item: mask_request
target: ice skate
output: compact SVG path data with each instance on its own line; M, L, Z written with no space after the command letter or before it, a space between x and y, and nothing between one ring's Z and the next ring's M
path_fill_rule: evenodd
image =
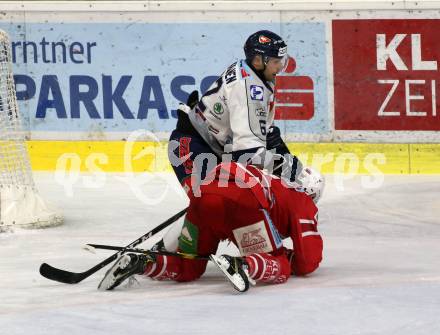
M115 263L106 273L104 277L98 286L98 290L111 290L118 286L125 280L131 276L135 274L143 274L148 263L151 262L155 262L154 255L137 254L133 253L128 253L121 256Z

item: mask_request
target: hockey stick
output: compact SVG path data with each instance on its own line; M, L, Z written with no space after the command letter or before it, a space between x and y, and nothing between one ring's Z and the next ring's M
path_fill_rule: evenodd
M125 250L126 252L130 252L153 255L160 255L176 257L193 260L199 260L212 261L238 292L244 292L248 290L250 286L256 284L255 280L251 279L246 271L239 271L235 262L234 265L229 264L230 260L226 258L227 264L225 264L225 255L219 256L213 255L207 256L203 256L178 252L171 252L163 250L159 251L155 251L137 248L129 249L118 246L95 244L86 244L86 250L94 252L94 249L115 250ZM100 289L101 284L97 287Z
M135 248L129 249L123 247L117 246L108 245L94 244L87 244L86 247L91 247L92 249L117 250L124 250L125 248L125 252L129 252L140 253L160 255L169 256L174 256L183 258L188 259L196 259L209 260L209 256L202 256L193 254L189 254L180 252L171 252L163 250L156 251L144 249ZM86 249L89 250L91 249Z
M64 283L73 284L78 283L90 276L108 264L115 260L124 253L126 252L126 249L130 249L135 247L170 225L176 221L186 213L187 209L187 208L179 212L164 222L147 233L143 235L125 247L103 261L86 271L78 273L67 271L53 267L46 263L43 263L40 267L40 274L44 277L48 279Z

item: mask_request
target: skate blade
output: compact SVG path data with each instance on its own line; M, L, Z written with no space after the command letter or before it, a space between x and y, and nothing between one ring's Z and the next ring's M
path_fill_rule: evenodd
M245 280L237 273L231 276L224 267L224 265L222 261L219 256L213 255L208 256L210 257L210 258L213 262L221 271L231 284L235 290L239 291L240 292L245 292L248 290L249 286L250 285L246 285Z
M118 269L123 269L129 264L131 260L130 256L126 255L124 255L107 271L104 277L98 286L98 290L104 291L107 290L111 290L116 286L114 286L117 281L119 278L119 276L113 274Z

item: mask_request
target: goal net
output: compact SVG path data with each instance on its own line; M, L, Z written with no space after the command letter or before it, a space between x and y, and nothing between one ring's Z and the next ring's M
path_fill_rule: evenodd
M18 109L12 69L10 42L8 36L4 31L0 30L0 228L14 225L27 228L37 227L37 228L57 225L62 223L62 217L49 208L36 189L33 178L20 115Z

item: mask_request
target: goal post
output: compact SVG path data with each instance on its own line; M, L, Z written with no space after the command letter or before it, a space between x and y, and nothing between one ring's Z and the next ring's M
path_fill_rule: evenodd
M28 228L39 228L58 225L62 223L62 217L49 207L39 194L35 185L30 164L21 117L18 109L12 67L10 42L8 36L4 31L0 30L0 227L11 226L18 226Z

